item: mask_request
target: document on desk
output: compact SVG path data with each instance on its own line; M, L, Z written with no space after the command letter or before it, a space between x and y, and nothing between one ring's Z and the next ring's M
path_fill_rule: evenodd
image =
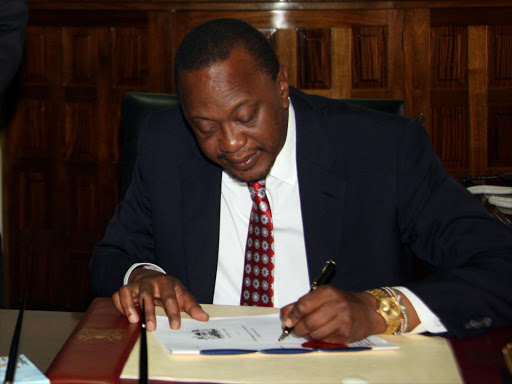
M211 355L255 353L270 353L281 354L310 352L323 349L315 348L304 348L303 345L307 340L303 338L289 337L280 342L277 341L282 332L281 323L278 313L270 315L210 318L209 322L202 322L190 319L182 319L180 330L170 330L167 317L157 315L157 327L155 334L160 343L172 354L202 354ZM375 349L397 349L398 347L390 344L378 336L371 337L341 348L334 349L330 351L355 351Z

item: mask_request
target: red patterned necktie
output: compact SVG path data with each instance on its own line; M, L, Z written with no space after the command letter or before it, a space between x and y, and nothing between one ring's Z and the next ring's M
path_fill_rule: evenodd
M244 271L240 304L243 305L273 307L274 271L274 244L272 216L269 201L266 194L265 183L265 179L249 184L249 189L253 203L250 218L246 247Z

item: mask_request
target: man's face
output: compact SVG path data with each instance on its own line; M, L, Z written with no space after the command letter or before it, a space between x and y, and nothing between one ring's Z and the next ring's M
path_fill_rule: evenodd
M257 180L266 177L285 142L287 130L289 101L286 69L282 67L275 81L268 75L262 72L249 54L244 49L235 49L227 60L214 64L208 68L198 71L185 71L180 74L180 97L184 114L191 127L204 154L211 160L237 179L245 182Z

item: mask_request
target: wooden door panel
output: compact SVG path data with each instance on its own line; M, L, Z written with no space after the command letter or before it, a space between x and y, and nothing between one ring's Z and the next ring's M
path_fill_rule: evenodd
M456 8L452 9L410 10L405 12L405 86L406 104L414 115L422 113L426 116L425 125L433 141L434 149L449 172L456 178L478 175L512 171L512 162L510 146L511 131L510 112L512 105L512 21L510 8Z
M8 169L6 187L10 207L7 229L6 254L8 258L8 303L15 304L26 286L44 288L29 295L28 307L75 310L84 310L90 298L87 264L95 243L100 240L119 200L119 129L120 103L126 91L169 92L170 32L170 17L168 13L128 11L70 11L32 11L27 29L26 58L22 70L21 99L7 135Z
M391 10L347 10L330 12L310 11L306 12L292 11L282 11L274 13L262 12L224 12L220 14L212 12L177 12L173 17L174 52L183 37L190 29L207 20L221 16L239 18L249 22L263 32L272 30L272 44L281 62L288 68L290 84L307 92L337 98L346 97L386 97L403 98L402 79L403 65L401 44L403 27L401 11Z

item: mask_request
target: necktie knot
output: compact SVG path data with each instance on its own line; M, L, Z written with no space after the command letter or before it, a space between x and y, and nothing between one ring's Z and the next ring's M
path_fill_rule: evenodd
M266 198L266 194L265 181L264 179L262 180L256 181L248 184L249 189L251 198L253 201L258 203L262 201L262 200Z

